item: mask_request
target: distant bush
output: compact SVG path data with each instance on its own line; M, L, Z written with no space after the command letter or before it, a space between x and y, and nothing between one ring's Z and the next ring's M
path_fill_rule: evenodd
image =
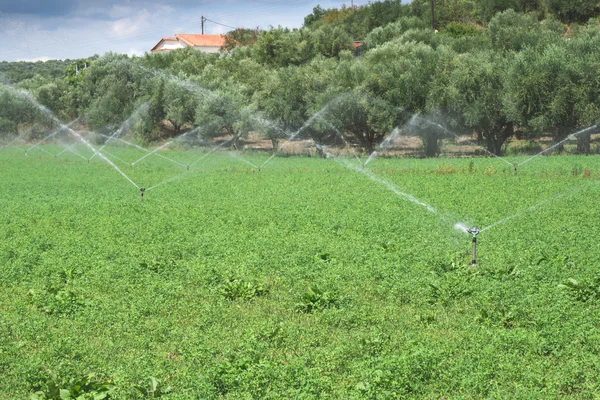
M507 149L506 154L510 156L528 154L526 155L531 155L539 153L543 150L542 146L538 143L533 141L527 141L523 142L519 142L510 144Z

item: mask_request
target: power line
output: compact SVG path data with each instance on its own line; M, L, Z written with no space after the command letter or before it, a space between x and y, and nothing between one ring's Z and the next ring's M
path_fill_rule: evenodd
M236 30L239 27L235 27L218 22L214 21L203 16L202 19L202 26L203 32L202 32L204 35L204 21L212 22L212 23Z

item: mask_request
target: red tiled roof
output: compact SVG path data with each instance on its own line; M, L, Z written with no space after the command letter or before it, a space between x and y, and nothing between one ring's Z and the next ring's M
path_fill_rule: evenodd
M363 42L354 42L353 45L354 49L355 48L361 47L362 43Z
M175 34L176 38L182 41L188 45L194 47L222 47L225 43L225 39L223 35L212 35L190 34Z

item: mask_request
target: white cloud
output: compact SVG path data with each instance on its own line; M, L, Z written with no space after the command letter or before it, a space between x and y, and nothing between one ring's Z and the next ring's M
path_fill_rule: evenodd
M133 17L123 18L115 21L111 23L111 31L114 35L119 37L124 36L130 36L138 32L144 27L149 24L149 20L151 16L147 10L143 10Z
M134 48L130 48L127 52L126 54L131 57L136 56L142 56L144 55L144 51Z
M28 58L19 59L16 61L31 62L37 62L39 61L44 62L52 60L54 60L56 59L51 57L45 56L40 56L42 57Z

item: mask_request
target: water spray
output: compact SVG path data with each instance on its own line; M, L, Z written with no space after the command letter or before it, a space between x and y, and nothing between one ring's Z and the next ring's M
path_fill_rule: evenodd
M473 244L472 251L472 261L471 266L476 266L477 245L477 235L482 231L479 229L474 227L472 228L468 228L466 231L467 233L472 235L473 236L472 243Z
M144 192L145 194L146 189L142 187L143 188L139 188L141 194L140 201L143 202L144 196Z

